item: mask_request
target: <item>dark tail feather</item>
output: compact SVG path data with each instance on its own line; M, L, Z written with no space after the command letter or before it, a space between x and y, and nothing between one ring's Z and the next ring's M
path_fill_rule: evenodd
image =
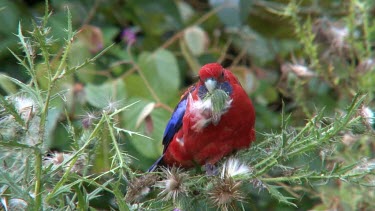
M152 172L159 166L165 165L163 163L163 159L164 155L163 155L159 157L153 165L149 168L147 172Z

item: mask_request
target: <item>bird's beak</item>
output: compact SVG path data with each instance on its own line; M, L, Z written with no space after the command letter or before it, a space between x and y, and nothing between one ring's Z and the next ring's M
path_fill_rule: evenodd
M209 93L213 93L211 92L216 89L217 82L216 80L212 78L208 78L205 82L205 86Z

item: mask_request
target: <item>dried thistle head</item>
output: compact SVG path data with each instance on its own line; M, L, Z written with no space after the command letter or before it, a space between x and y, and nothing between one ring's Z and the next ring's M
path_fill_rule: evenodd
M82 175L88 166L87 163L87 154L83 154L79 156L77 160L73 163L71 161L65 164L64 163L64 161L71 160L73 155L73 153L63 152L59 152L55 151L47 154L43 158L43 164L46 168L47 167L51 165L54 168L60 167L59 166L64 164L64 165L63 170L59 171L59 176L63 176L61 175L66 171L70 169L70 172Z
M321 43L328 44L330 53L333 53L340 56L344 56L346 57L349 55L350 51L350 46L348 42L346 41L348 36L349 36L349 28L345 26L343 22L334 22L330 21L327 19L319 19L314 23L313 27L313 31L315 35L316 39L315 40Z
M375 168L375 159L370 159L370 160L366 158L363 158L361 161L352 171L357 172L370 172L374 170Z
M33 99L23 96L16 96L18 97L14 97L13 102L14 102L14 106L17 111L20 115L23 120L25 121L29 121L38 111L38 107L36 103L35 103Z
M99 118L95 113L89 112L87 113L86 114L86 115L82 117L82 125L84 129L88 129L92 126L95 121L99 119Z
M352 145L359 140L359 137L354 135L350 133L345 133L342 138L342 143L347 146L351 146Z
M364 106L363 106L362 107L360 110L360 114L362 117L366 126L370 128L375 128L375 115L373 111L368 107Z
M28 204L25 200L17 198L13 198L8 200L7 198L3 197L2 196L1 205L0 203L0 208L4 208L5 211L6 210L27 210ZM1 210L3 210L3 209L0 209Z
M290 63L286 63L281 66L281 70L283 74L286 74L290 72L301 78L310 78L316 76L316 73L311 70L308 66L304 64L305 63L300 61L298 62Z
M155 184L158 178L159 177L155 174L148 174L138 178L136 178L129 182L126 195L125 196L125 201L129 203L139 202L142 198L150 192L150 187Z
M252 183L252 184L254 188L259 190L260 191L264 189L266 189L266 185L260 180L256 178L253 179L249 182Z
M162 168L163 174L165 175L165 179L161 181L157 182L155 186L163 189L159 194L159 196L162 196L165 201L172 199L175 202L177 198L183 195L187 195L187 190L184 184L184 180L187 178L187 174L182 172L182 170L176 167L172 167L171 169L167 168Z
M230 178L236 177L237 176L249 174L252 172L251 168L244 164L240 162L241 161L235 158L228 158L223 165L221 175L221 179Z
M223 179L220 179L215 182L212 189L208 192L210 200L211 200L212 204L218 206L220 210L234 210L235 208L235 203L239 201L243 201L244 199L243 193L240 190L241 185L241 181L236 181L232 178L227 178Z
M375 66L375 59L373 58L365 58L360 60L358 66L357 64L356 71L357 71L361 73L366 73L370 71L374 70Z
M104 112L109 113L113 112L119 109L120 106L121 108L121 103L122 105L121 101L116 101L108 100L107 104L103 109Z
M88 160L87 154L81 154L76 161L73 165L73 166L70 170L70 171L80 175L83 175L84 170L87 168L87 158ZM74 155L69 153L68 156L70 157ZM69 162L68 165L69 167L71 164L71 162Z

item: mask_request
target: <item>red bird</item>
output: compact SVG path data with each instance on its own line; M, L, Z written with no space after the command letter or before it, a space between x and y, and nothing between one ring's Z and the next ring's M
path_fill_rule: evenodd
M163 138L163 143L164 147L163 154L150 168L149 171L153 171L158 165L177 166L188 168L195 165L214 164L223 157L239 149L247 148L255 138L254 123L255 125L255 112L251 101L235 76L229 71L223 68L220 64L214 63L203 65L199 72L199 81L185 92L173 113L166 127Z

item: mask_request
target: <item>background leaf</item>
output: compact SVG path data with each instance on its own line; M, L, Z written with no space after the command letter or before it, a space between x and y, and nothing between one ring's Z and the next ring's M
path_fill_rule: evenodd
M157 96L164 102L170 102L176 94L180 85L180 79L179 68L175 56L167 50L162 49L156 51L153 53L142 53L138 60L138 64L140 68L143 72L147 81L149 82L151 87L154 91Z
M204 53L208 45L209 39L208 41L208 37L204 30L201 28L197 26L192 26L194 27L190 27L184 31L184 39L190 51L194 56L198 56Z
M85 87L86 97L87 101L92 105L98 108L103 108L109 105L109 103L114 102L120 102L126 99L126 91L124 82L121 80L117 80L115 81L107 82L100 85L97 85L89 84Z

